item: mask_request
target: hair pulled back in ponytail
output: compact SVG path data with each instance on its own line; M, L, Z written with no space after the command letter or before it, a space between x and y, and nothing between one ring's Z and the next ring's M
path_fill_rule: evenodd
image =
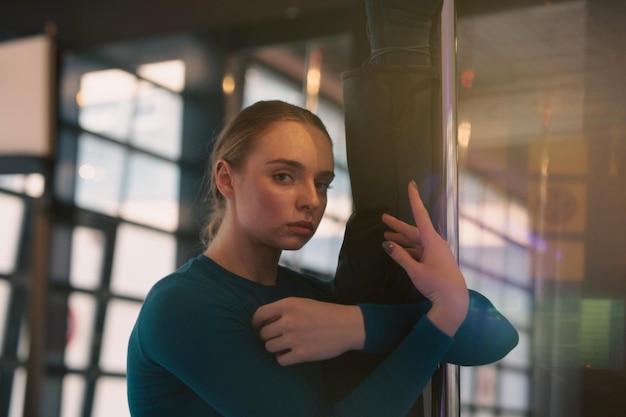
M330 139L328 132L322 121L314 114L308 110L279 100L271 101L260 101L244 109L235 116L222 130L215 141L206 174L208 181L206 200L210 206L210 211L208 220L201 233L202 242L206 248L218 232L225 214L226 204L225 198L219 191L216 185L215 172L216 163L222 159L227 161L235 171L242 166L254 146L254 139L266 132L275 122L294 121L310 125L319 129Z

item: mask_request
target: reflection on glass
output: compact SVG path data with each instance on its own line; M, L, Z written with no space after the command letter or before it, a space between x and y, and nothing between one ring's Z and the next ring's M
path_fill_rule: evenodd
M126 398L126 384L124 378L102 377L97 382L93 407L92 417L130 417L130 412L127 403L124 399Z
M134 101L137 85L137 79L134 75L118 69L111 69L86 73L81 77L80 90L77 96L77 103L80 107L79 118L79 123L82 128L123 141L127 139L134 110Z
M79 375L69 374L63 377L63 384L60 417L79 417L83 415L82 410L83 400L85 388L85 378Z
M111 291L117 294L144 298L150 288L157 280L174 271L176 264L176 238L171 235L123 223L118 229L116 241L111 279Z
M93 229L81 226L76 226L72 233L72 247L70 271L70 281L73 286L88 289L97 289L100 283L103 265L105 238L104 233L98 230Z
M172 159L179 159L181 151L182 117L183 108L182 99L180 95L155 86L148 82L143 81L138 84L137 100L133 120L130 141L136 147L150 151Z
M80 207L111 215L116 215L120 204L121 187L124 176L125 151L123 147L88 134L82 134L79 139L77 160L76 193L76 204Z
M475 289L485 295L511 322L517 329L520 336L520 343L507 357L496 365L483 366L470 371L462 370L462 392L468 385L475 385L473 391L462 396L463 416L469 404L480 406L482 414L496 416L495 410L498 406L508 410L526 411L528 407L528 393L530 389L529 372L531 367L529 346L533 289L531 283L530 248L520 242L521 237L529 235L528 215L517 200L511 197L503 187L496 187L487 180L467 171L461 171L459 181L459 260L469 288ZM516 213L517 217L511 217L511 213Z
M120 210L120 214L123 218L170 231L176 231L178 224L179 208L178 204L179 184L180 173L178 165L148 155L137 153L131 153L128 157L128 174L125 180L125 191Z
M102 339L102 349L100 359L100 366L104 371L124 373L126 368L127 347L129 337L141 307L140 303L118 300L114 299L109 302L106 315Z
M70 295L68 303L68 330L64 361L67 366L71 368L85 368L88 364L92 340L96 305L95 297L80 293L75 292Z
M22 224L24 212L24 203L21 198L0 192L0 249L0 274L10 274L15 270L18 250L22 229Z

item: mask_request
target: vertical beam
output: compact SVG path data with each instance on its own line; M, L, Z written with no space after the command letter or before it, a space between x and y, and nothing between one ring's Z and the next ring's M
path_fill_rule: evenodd
M457 123L456 74L456 13L454 0L444 0L441 15L441 52L440 57L442 88L442 100L443 166L444 174L443 191L446 238L454 254L458 257L458 201L457 178ZM442 364L441 397L433 401L432 417L458 417L460 413L459 369L456 365Z

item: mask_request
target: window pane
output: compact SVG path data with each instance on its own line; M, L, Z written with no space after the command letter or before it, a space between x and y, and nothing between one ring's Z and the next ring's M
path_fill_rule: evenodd
M126 192L120 211L121 216L126 219L149 225L169 231L175 231L178 226L178 201L180 173L177 165L144 154L134 153L130 155L128 176L125 180Z
M26 370L21 367L16 369L14 373L14 377L12 387L10 404L9 409L9 417L23 417L23 407L25 394L26 382Z
M280 100L297 105L303 105L303 95L299 86L295 83L290 83L286 77L278 75L270 70L258 65L252 65L246 70L245 77L243 99L242 107L246 107L260 100Z
M76 181L76 204L81 207L111 215L116 215L120 204L121 186L125 175L124 171L125 153L123 147L88 134L82 134L79 139L77 162L78 167Z
M24 203L21 198L4 193L0 193L0 231L0 246L3 250L0 250L0 273L5 274L10 274L15 270L22 226L24 207Z
M122 223L118 229L113 262L111 282L111 289L114 293L144 298L150 288L157 280L174 271L176 264L176 240L172 235Z
M140 310L142 304L133 302L117 300L113 300L109 302L105 322L102 343L102 350L100 360L100 366L104 371L125 373L126 367L127 348L129 337ZM107 414L110 415L118 415L116 414Z
M125 140L128 136L134 109L134 99L138 82L134 75L118 69L112 69L87 73L81 77L80 90L77 96L77 102L80 107L79 118L79 125L85 129L120 140Z
M70 271L70 281L73 286L89 289L97 289L100 283L103 265L105 238L104 233L95 229L79 226L73 229L72 240L72 247Z
M517 410L526 410L528 406L529 380L528 375L518 372L506 370L500 372L499 400L499 404L502 408Z
M63 377L63 387L60 417L78 417L82 416L82 409L84 397L85 385L85 380L82 376L70 374Z
M120 378L103 377L98 380L96 387L92 417L129 417L130 415L126 399L126 384L124 379Z
M78 293L72 293L69 298L68 323L68 330L67 343L65 353L65 362L68 367L73 368L83 368L88 365L91 349L90 351L93 335L94 323L96 304L95 298L89 295Z
M182 115L183 105L181 96L144 81L139 83L139 87L131 137L132 144L139 148L145 149L172 159L179 159L181 151Z

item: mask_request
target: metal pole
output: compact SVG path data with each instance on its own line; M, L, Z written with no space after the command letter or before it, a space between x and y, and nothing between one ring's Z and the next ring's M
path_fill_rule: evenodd
M444 0L441 16L441 51L440 58L442 86L442 114L444 185L445 210L446 222L446 238L458 260L458 216L457 161L457 118L456 73L456 13L454 0ZM433 417L460 417L460 409L459 366L444 364L442 369L443 377L441 390L442 394L439 407L433 407ZM437 408L439 413L435 415Z

